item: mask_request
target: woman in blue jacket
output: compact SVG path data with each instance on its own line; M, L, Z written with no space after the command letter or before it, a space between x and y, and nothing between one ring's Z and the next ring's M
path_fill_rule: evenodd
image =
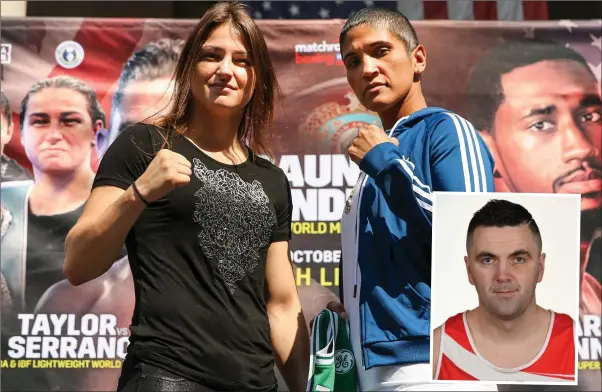
M348 19L340 35L341 52L349 84L363 105L378 114L386 131L374 126L360 130L348 151L351 159L360 166L362 173L348 200L342 220L342 248L343 252L341 296L350 324L351 340L359 372L360 390L440 390L443 384L428 384L432 376L429 364L430 338L430 310L432 193L436 191L477 192L494 192L493 169L494 161L485 144L470 123L456 114L442 108L428 107L421 90L421 76L426 66L426 53L408 19L399 12L370 8L359 11ZM466 391L466 384L456 386L446 385L444 389L457 388ZM495 386L474 386L484 390L496 390Z

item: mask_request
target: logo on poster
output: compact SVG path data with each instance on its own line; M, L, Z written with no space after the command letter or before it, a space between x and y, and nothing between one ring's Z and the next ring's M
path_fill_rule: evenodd
M299 126L299 134L318 135L318 139L322 141L325 145L330 145L330 151L338 153L345 154L360 130L370 125L374 125L382 127L379 117L374 113L367 110L359 101L353 92L347 92L344 96L346 102L342 102L338 100L333 100L315 107L303 118Z
M82 46L78 43L74 41L65 41L58 45L55 51L55 57L58 64L67 69L72 69L77 67L83 62L84 58L84 50Z
M10 64L11 62L11 58L12 44L2 43L0 47L0 52L1 56L0 61L1 64Z
M343 64L340 52L340 45L337 43L327 43L325 40L320 43L314 42L310 44L295 44L295 64L325 64L329 66L339 65Z

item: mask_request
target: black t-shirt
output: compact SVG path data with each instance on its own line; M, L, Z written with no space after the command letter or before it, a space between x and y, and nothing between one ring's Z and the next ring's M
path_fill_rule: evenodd
M28 210L26 269L26 311L33 311L39 299L49 287L65 278L63 271L65 256L64 245L67 234L76 223L82 213L84 204L79 207L66 213L46 216L34 215L29 207Z
M272 242L289 240L292 205L288 181L283 171L266 160L256 157L238 165L228 165L212 159L183 136L174 136L170 141L169 149L187 158L192 164L193 173L189 184L176 188L165 197L147 206L127 236L126 245L134 280L136 301L132 324L128 355L216 390L272 390L276 385L269 326L264 295L265 272L267 249ZM137 124L123 131L110 147L99 166L93 187L108 185L126 189L143 173L165 140L160 130L152 125Z
M65 258L64 245L65 239L68 233L80 217L83 209L83 205L66 213L46 216L36 215L28 207L25 295L25 312L33 312L35 307L42 296L52 285L64 279L63 267ZM16 369L6 368L2 369L2 390L38 391L54 389L65 375L57 374L57 369L32 368ZM20 335L20 324L17 319L17 315L23 311L13 303L13 309L7 308L2 308L2 337L1 341L2 353L2 359L7 358L8 341L11 337Z

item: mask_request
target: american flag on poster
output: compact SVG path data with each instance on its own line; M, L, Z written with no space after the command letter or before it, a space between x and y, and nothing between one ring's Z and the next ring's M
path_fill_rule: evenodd
M602 19L586 21L564 20L557 21L557 27L552 27L548 26L539 28L528 28L525 32L525 38L531 38L555 41L581 54L587 62L590 69L598 81L602 83Z
M481 0L399 0L395 1L351 0L315 1L278 1L256 0L244 2L251 8L253 17L257 19L347 19L353 12L366 7L375 7L398 10L411 20L496 20L505 21L548 20L548 5L546 1L499 0L495 1Z

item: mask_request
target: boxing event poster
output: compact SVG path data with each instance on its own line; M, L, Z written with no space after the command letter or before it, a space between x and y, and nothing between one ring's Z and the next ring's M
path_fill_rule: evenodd
M125 250L110 271L93 281L74 288L62 277L63 241L80 214L99 158L123 128L134 121L150 121L165 108L171 93L170 80L181 45L196 21L3 18L1 30L2 89L11 106L13 135L2 151L2 315L1 380L3 390L46 390L73 391L114 390L126 352L134 300L133 284ZM503 170L496 171L496 190L502 192L567 192L560 184L570 175L566 154L579 154L552 141L555 133L579 134L580 149L598 149L598 155L581 153L594 178L600 178L600 132L601 22L489 23L483 22L416 22L417 33L427 52L427 69L421 82L429 105L452 109L471 121L482 134L503 126L515 145L496 146L496 166L503 164ZM258 21L266 38L283 92L272 146L274 162L285 171L291 184L293 203L291 254L305 316L309 321L331 300L338 298L340 261L340 220L346 200L359 175L359 168L344 154L359 127L381 123L376 115L363 108L347 84L337 41L343 20L315 21ZM600 331L602 254L601 249L600 191L582 198L582 259L581 316L579 322L579 385L576 390L599 390L601 345ZM566 58L567 49L580 59L577 63L556 62L555 77L543 83L534 76L545 72L531 67L531 74L513 62L519 55L496 56L487 51L507 42L518 42L544 38L556 44L559 54L550 53L551 59ZM500 98L502 74L505 95L521 96L525 104L542 109L541 97L570 84L575 86L576 103L571 108L547 105L545 113L556 111L557 117L541 118L534 124L513 123L513 113ZM69 151L47 151L40 147L37 131L69 126ZM541 131L536 138L524 139L525 129ZM36 112L37 118L19 118L25 112ZM15 172L29 174L11 177L9 167ZM561 112L569 116L561 121Z

